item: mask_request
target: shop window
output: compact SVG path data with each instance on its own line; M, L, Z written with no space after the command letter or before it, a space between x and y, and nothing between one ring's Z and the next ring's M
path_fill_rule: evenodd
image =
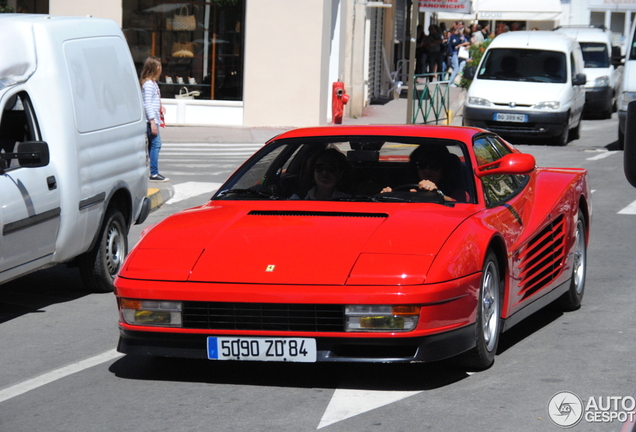
M198 1L186 3L166 2L162 0L123 0L123 31L129 45L138 74L147 56L155 56L161 59L163 72L160 82L162 98L172 98L187 94L192 98L203 100L243 100L244 32L245 0L218 0Z

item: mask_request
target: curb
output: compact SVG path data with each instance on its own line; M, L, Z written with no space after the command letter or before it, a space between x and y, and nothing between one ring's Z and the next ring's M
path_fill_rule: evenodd
M151 212L159 208L174 195L174 188L170 185L166 185L166 188L148 188L147 196L151 202Z

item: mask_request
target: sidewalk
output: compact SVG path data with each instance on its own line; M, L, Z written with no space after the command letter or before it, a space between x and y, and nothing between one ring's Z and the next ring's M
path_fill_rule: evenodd
M161 130L162 141L168 143L264 143L271 138L294 127L239 127L217 126L169 126ZM392 100L383 105L370 105L365 108L361 117L357 118L343 118L343 124L350 125L389 124L406 124L407 112L407 98L401 98ZM453 114L452 125L461 125L461 113L464 101L465 91L458 87L451 87L449 91L450 97L450 109Z
M238 127L216 126L169 126L161 130L162 141L166 143L264 143L275 136L286 131L293 129L293 127ZM361 117L355 118L343 118L344 125L397 124L406 124L408 98L399 98L390 101L383 105L370 105L365 108ZM148 195L152 201L152 209L158 208L174 194L173 188L169 183L149 183ZM458 87L449 87L452 126L460 126L462 122L461 114L465 96L465 91Z

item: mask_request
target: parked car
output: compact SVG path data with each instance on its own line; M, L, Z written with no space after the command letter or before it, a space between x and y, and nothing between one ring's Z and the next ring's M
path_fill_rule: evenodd
M588 235L591 220L590 193L586 170L570 168L537 168L533 156L520 152L494 133L475 128L431 126L334 126L292 130L276 137L243 164L206 204L172 215L144 233L114 282L120 316L120 353L198 358L211 360L401 362L434 361L456 356L466 368L480 370L492 365L501 333L539 309L556 301L565 311L579 308L584 292ZM326 183L335 188L327 199L319 199Z
M583 60L580 45L568 36L548 31L518 31L499 35L490 43L479 64L474 76L466 76L473 81L468 90L463 111L463 125L483 128L507 137L549 138L559 145L566 145L571 139L579 139L582 115L585 103L585 89L586 78L583 72Z
M147 197L148 179L148 160L145 134L146 122L138 80L128 46L118 25L112 20L80 17L56 17L44 15L0 14L0 37L7 42L0 46L0 228L0 284L37 270L62 263L78 266L86 289L101 292L113 290L113 280L127 252L127 235L131 224L143 222L149 213L150 203Z
M585 112L594 114L599 113L604 118L610 118L613 112L617 111L617 101L621 92L622 82L622 59L620 47L613 45L613 33L604 27L586 26L561 26L554 30L576 39L581 47L584 63L583 73L585 73L587 80L585 87Z

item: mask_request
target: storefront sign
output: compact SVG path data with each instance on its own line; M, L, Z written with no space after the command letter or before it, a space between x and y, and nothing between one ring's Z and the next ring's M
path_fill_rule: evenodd
M472 12L471 7L471 0L419 0L419 12L448 12L469 14Z

